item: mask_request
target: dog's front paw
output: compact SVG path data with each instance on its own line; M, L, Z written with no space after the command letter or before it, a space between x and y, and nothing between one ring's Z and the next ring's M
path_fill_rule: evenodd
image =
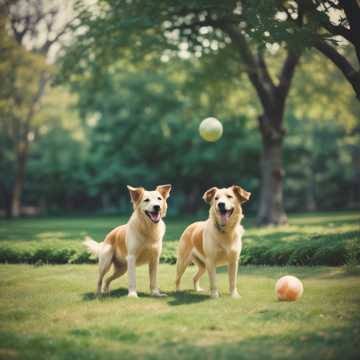
M110 288L109 287L105 287L102 292L102 295L107 296L111 295L110 294Z
M193 282L194 286L194 290L197 292L203 292L204 290L204 289L200 287L199 283L196 281Z
M204 289L199 286L197 286L197 288L196 286L194 290L197 292L203 292L206 290Z
M138 298L137 292L135 291L129 291L128 296L128 297L133 298Z
M158 290L155 290L151 291L151 296L156 297L164 297L168 296L164 293L161 293L160 290L156 289Z
M235 292L234 290L231 294L231 296L233 299L237 299L241 298L241 297L237 290Z
M214 299L217 298L219 298L219 294L218 290L212 290L210 294L210 297Z

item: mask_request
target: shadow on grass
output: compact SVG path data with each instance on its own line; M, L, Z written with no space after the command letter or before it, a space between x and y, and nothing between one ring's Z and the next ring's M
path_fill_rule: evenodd
M188 291L176 291L168 292L167 294L170 299L169 298L168 304L172 306L175 306L189 304L202 302L208 300L209 300L209 296L207 294L186 290Z
M209 299L209 296L205 294L196 293L193 291L185 291L177 292L174 291L165 293L167 296L163 298L168 300L168 304L173 306L180 305L196 303L204 301ZM127 297L128 292L128 288L120 288L110 292L110 294L104 294L98 297L95 292L88 292L83 294L82 297L83 301L92 301L97 300L102 301L106 301L106 299L116 298ZM156 297L152 297L149 293L142 292L138 292L138 296L142 298L152 298L156 299Z
M88 292L83 294L82 299L85 301L101 300L105 300L111 298L116 298L127 297L128 293L128 289L126 288L119 288L115 290L113 290L108 294L103 294L99 296L94 292ZM138 296L140 297L147 298L151 297L149 293L142 292L138 292Z

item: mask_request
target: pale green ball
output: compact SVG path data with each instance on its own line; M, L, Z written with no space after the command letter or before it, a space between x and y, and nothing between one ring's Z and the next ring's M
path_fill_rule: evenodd
M210 142L214 142L220 139L223 133L223 127L220 121L214 117L210 117L205 119L200 123L199 130L200 136L205 140Z

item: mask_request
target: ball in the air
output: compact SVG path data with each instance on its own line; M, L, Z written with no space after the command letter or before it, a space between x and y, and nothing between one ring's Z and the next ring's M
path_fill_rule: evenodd
M282 277L276 282L275 289L276 295L278 299L278 300L287 301L294 301L298 299L302 296L303 292L303 285L301 281L297 278L293 276L288 275Z
M200 123L199 130L200 136L205 140L210 142L214 142L220 139L222 135L223 131L223 127L220 121L214 117L210 117L205 119Z

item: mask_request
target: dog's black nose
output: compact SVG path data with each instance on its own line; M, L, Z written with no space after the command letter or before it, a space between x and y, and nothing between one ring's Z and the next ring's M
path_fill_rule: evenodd
M218 205L219 210L223 212L226 211L225 204L224 202L219 202Z
M160 205L154 205L153 208L153 210L157 212L160 211Z

